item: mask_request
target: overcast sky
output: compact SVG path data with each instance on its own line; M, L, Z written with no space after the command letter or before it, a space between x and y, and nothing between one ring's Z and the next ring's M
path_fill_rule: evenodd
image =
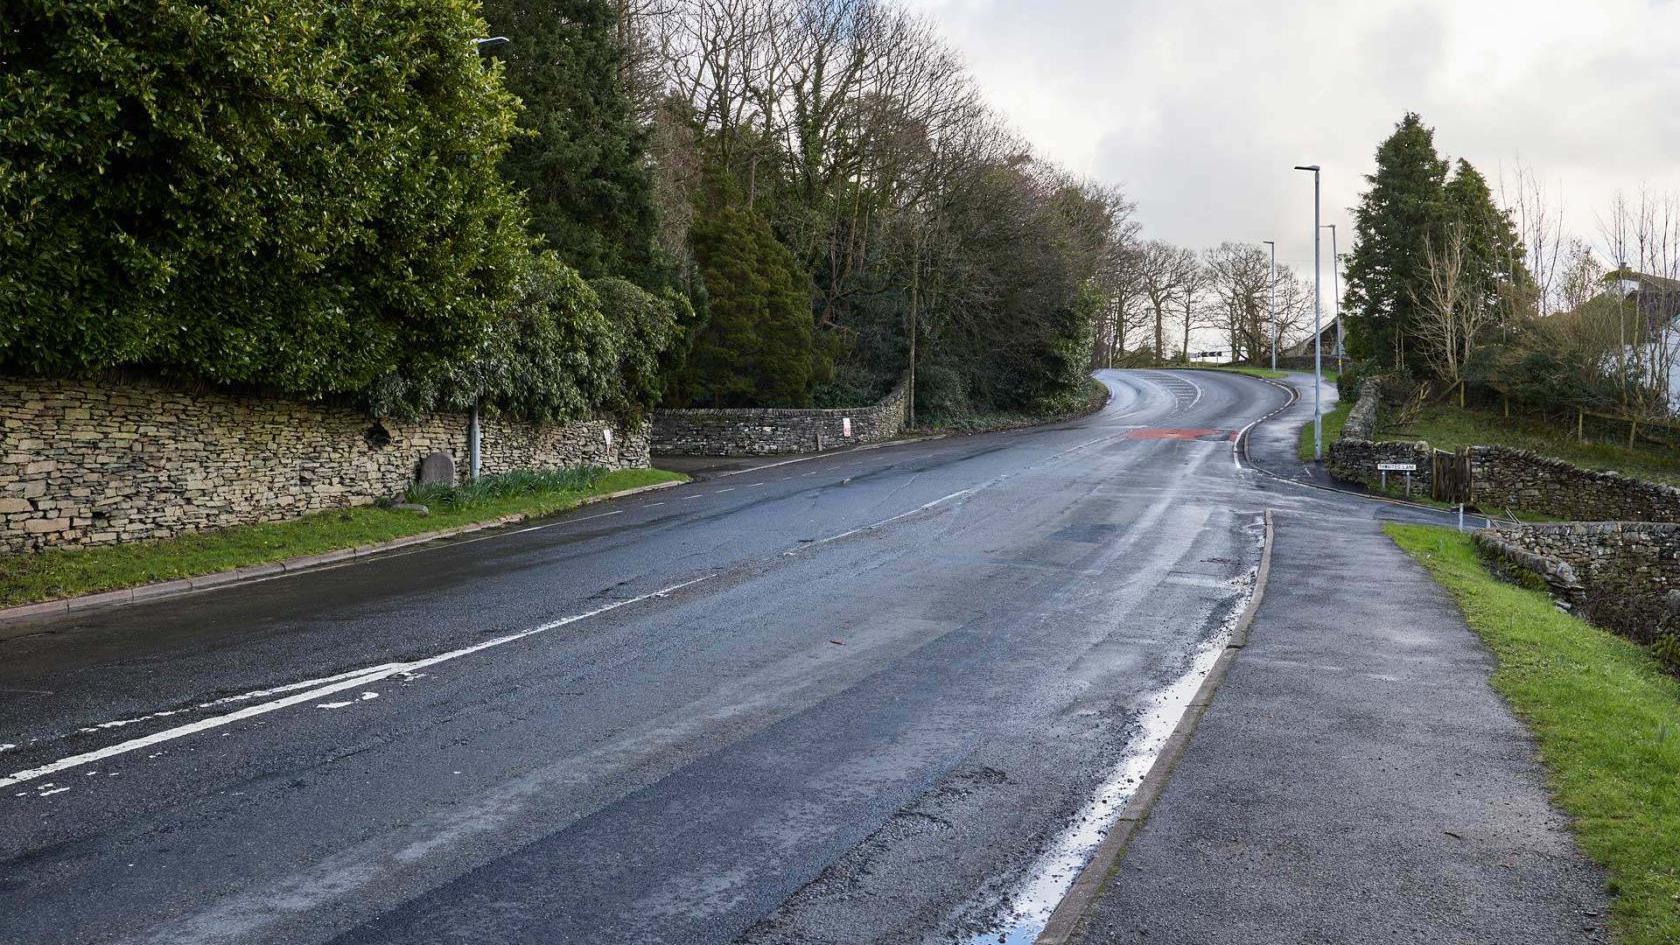
M1338 223L1346 252L1351 216L1378 144L1407 110L1420 111L1443 155L1467 158L1493 180L1519 160L1561 197L1567 224L1587 239L1597 236L1597 215L1618 189L1680 191L1680 0L1599 0L1592 2L1449 0L1254 3L1244 0L905 0L932 19L965 57L988 98L1039 151L1071 170L1122 185L1137 203L1146 234L1201 248L1226 240L1277 240L1279 259L1311 272L1311 175L1289 170L1295 163L1324 165L1324 223Z

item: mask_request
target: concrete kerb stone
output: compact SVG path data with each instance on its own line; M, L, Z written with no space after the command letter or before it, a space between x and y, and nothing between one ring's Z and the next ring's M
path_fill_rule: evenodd
M488 521L408 536L389 541L186 578L68 598L0 609L0 626L85 609L109 607L252 583L284 575L341 565L350 561L459 535L528 521L531 516L515 513ZM586 498L573 508L681 485L682 480L646 485Z
M1035 941L1035 945L1065 945L1074 936L1091 904L1095 903L1114 874L1139 826L1143 823L1166 786L1193 733L1237 654L1248 642L1249 629L1261 603L1269 576L1274 534L1272 510L1265 510L1264 535L1261 558L1256 574L1254 594L1238 618L1227 643L1146 774L1098 848L1066 892Z

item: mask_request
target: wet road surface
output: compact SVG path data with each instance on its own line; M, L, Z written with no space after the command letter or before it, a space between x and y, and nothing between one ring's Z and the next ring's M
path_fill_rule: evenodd
M1101 413L1054 427L909 444L751 471L581 510L544 528L456 541L281 580L12 628L0 636L0 879L0 942L217 942L900 942L958 940L994 926L1137 736L1139 710L1183 673L1244 597L1263 508L1323 507L1326 498L1248 469L1232 447L1234 434L1288 402L1287 393L1254 379L1210 372L1119 371L1100 374L1115 396ZM1401 513L1343 500L1332 514L1371 517Z

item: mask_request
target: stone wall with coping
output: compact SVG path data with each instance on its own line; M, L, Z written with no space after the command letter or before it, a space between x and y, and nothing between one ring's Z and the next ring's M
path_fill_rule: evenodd
M652 453L668 455L750 456L813 452L892 439L903 430L907 417L907 386L902 382L876 404L858 408L812 409L756 408L746 409L683 409L655 411L652 423Z
M1475 539L1481 550L1500 565L1538 577L1561 602L1584 617L1644 644L1680 632L1680 523L1644 522L1570 522L1537 524L1501 524L1477 533Z
M0 377L0 549L11 552L170 537L203 529L288 519L311 512L364 504L401 493L415 480L420 459L435 450L451 454L459 477L466 475L468 418L463 414L439 414L414 421L376 420L354 409L264 397L193 391L144 381L74 381ZM486 416L481 423L481 469L485 472L594 465L613 468L648 466L648 424L630 428L606 419L543 427Z
M1662 522L1680 522L1680 489L1611 472L1586 469L1561 460L1527 451L1500 446L1469 446L1473 502L1484 508L1511 508L1562 519Z

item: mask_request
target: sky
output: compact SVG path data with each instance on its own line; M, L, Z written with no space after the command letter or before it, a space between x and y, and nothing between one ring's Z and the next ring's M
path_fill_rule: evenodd
M1279 260L1310 274L1312 259L1312 175L1290 170L1297 163L1323 165L1323 223L1337 223L1343 253L1348 249L1352 213L1374 164L1375 148L1409 109L1436 129L1436 147L1444 156L1469 159L1495 184L1521 164L1533 172L1572 232L1593 241L1603 209L1618 191L1680 192L1680 0L1598 0L1594 2L1451 0L1254 3L1235 0L903 0L930 18L961 53L993 106L1042 154L1072 171L1122 186L1137 204L1145 234L1202 249L1225 241L1277 240ZM1323 294L1330 306L1329 268Z

